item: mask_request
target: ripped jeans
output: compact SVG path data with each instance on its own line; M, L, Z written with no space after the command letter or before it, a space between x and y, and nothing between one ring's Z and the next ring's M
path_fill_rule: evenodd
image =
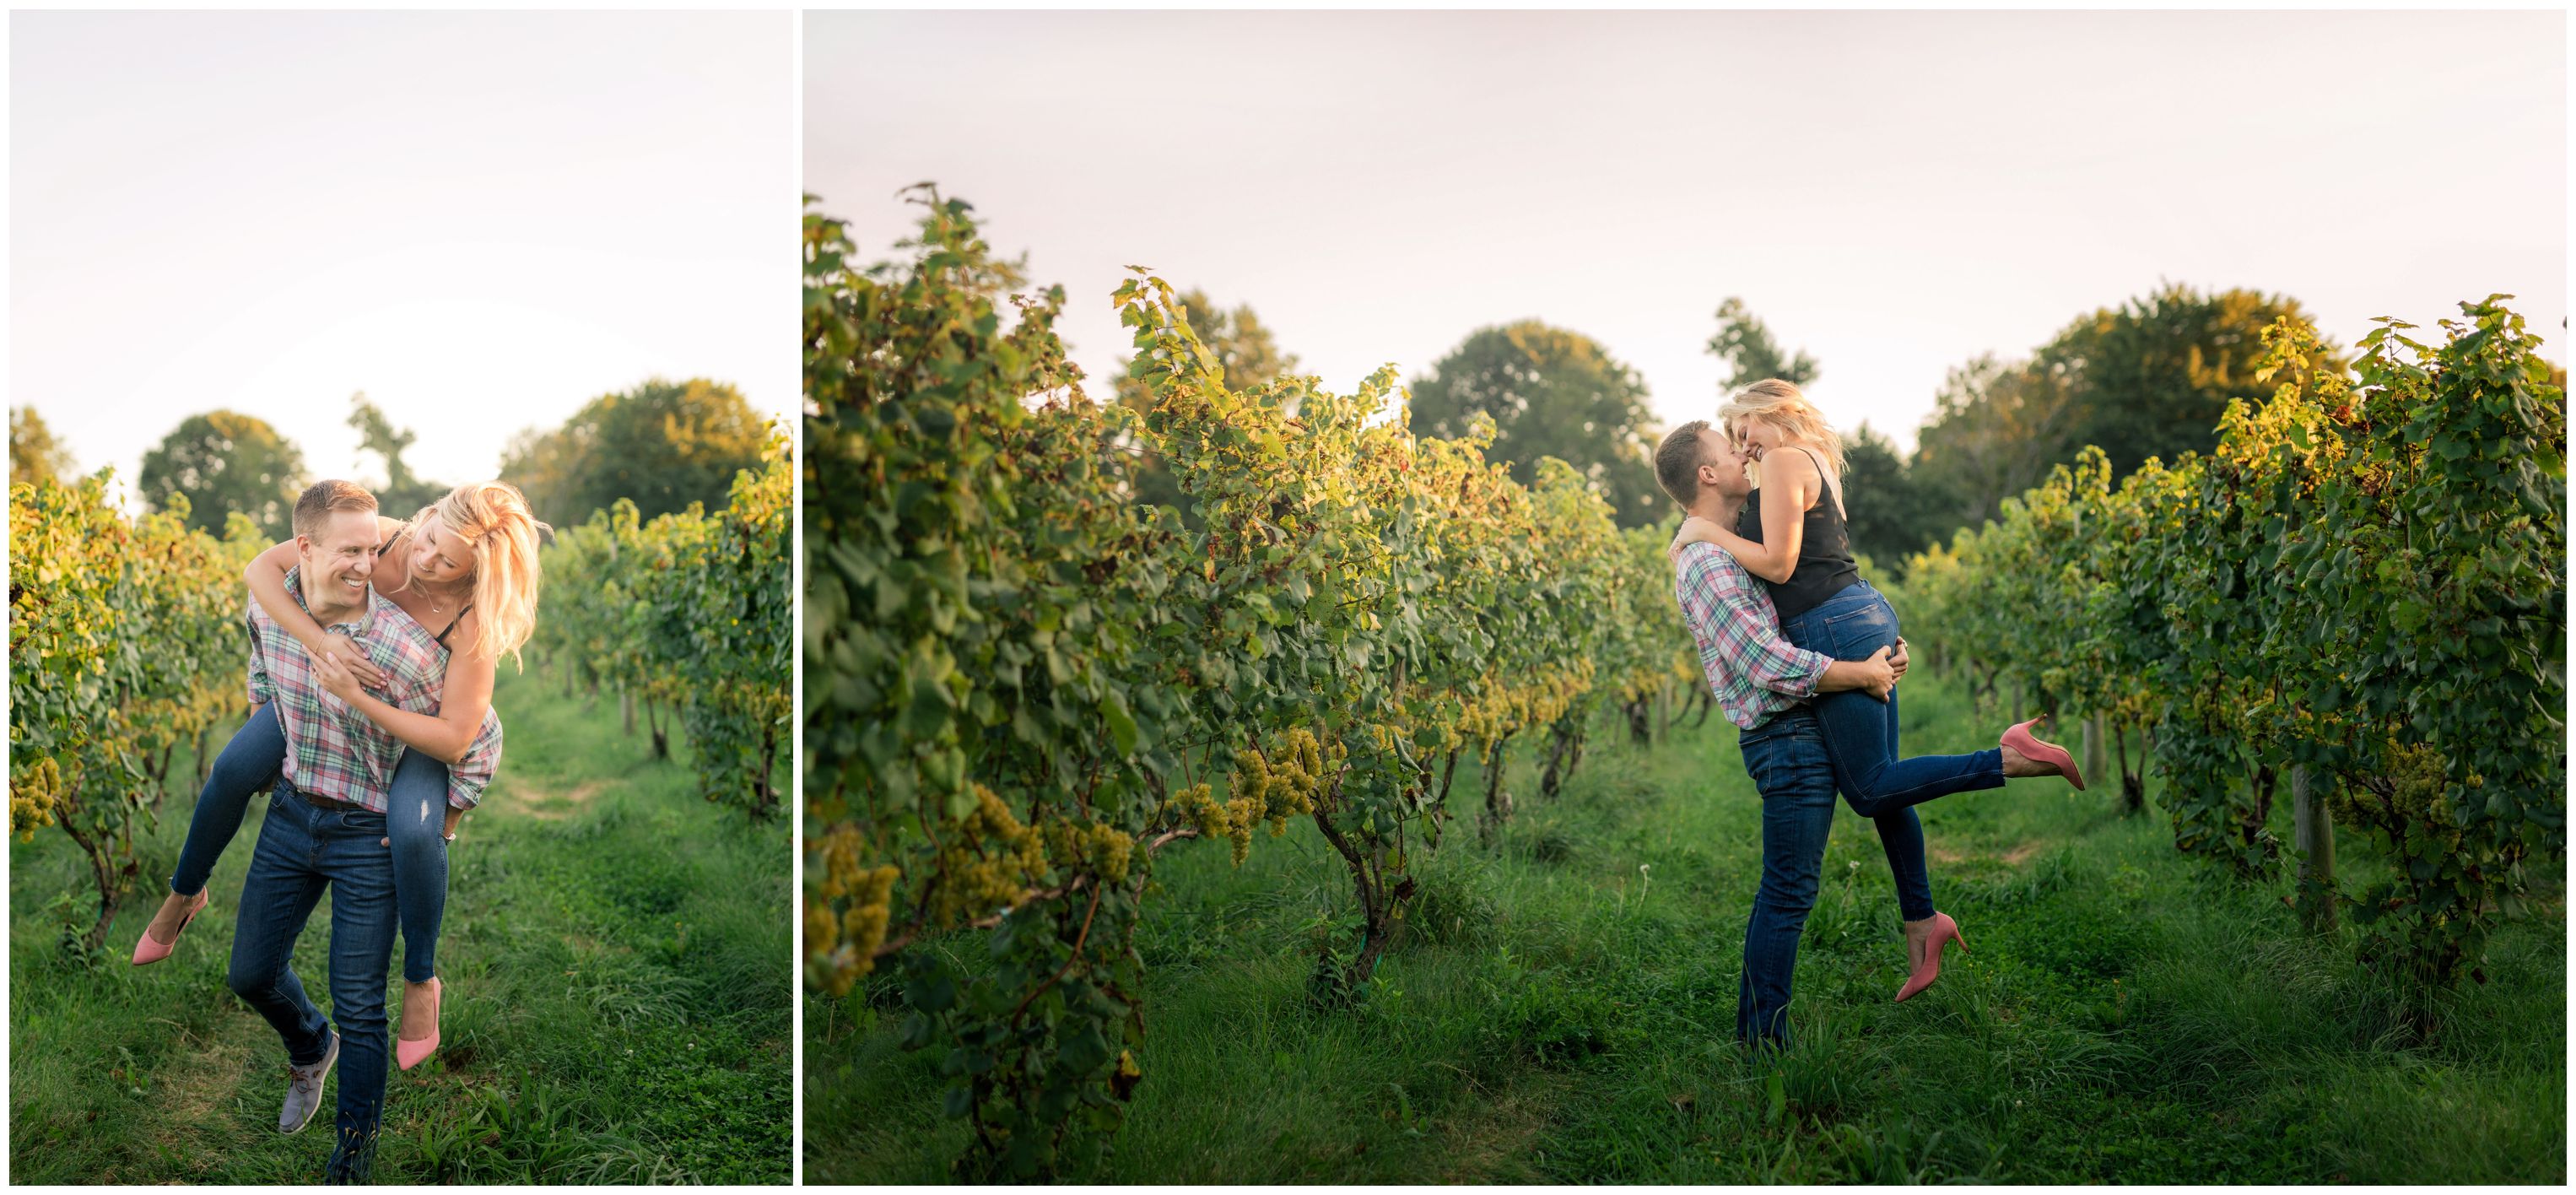
M393 774L385 821L391 848L396 904L404 946L404 977L408 983L425 983L436 976L435 953L447 893L448 865L444 823L449 785L448 765L415 750L405 749ZM192 814L189 831L170 882L170 891L186 897L205 889L215 864L240 828L252 795L278 784L287 746L272 705L260 706L214 761Z

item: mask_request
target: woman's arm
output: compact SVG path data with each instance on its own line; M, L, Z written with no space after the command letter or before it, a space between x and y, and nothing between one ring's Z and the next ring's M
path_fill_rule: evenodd
M497 659L479 652L460 652L451 657L442 692L440 713L433 715L401 710L365 692L351 671L334 658L317 657L316 676L324 688L415 749L456 767L473 742L488 711L497 671ZM459 626L458 634L466 634L471 628Z
M1762 491L1774 497L1762 503L1763 543L1755 544L1703 518L1686 519L1677 542L1693 541L1711 542L1728 551L1749 573L1775 584L1786 583L1794 572L1803 542L1804 513L1821 496L1821 476L1814 461L1805 453L1783 449L1764 454Z
M1764 542L1756 544L1709 520L1695 516L1685 519L1672 546L1705 541L1726 550L1748 572L1774 584L1785 583L1794 572L1803 541L1803 514L1821 493L1821 477L1813 460L1804 453L1782 450L1765 454L1762 491L1774 497L1762 503Z
M1684 520L1672 547L1697 542L1711 543L1728 552L1749 573L1775 583L1784 582L1795 567L1795 541L1790 542L1785 568L1781 566L1768 543L1756 544L1707 519L1692 515ZM1765 532L1767 540L1773 534L1766 504Z
M343 650L319 623L293 599L284 582L288 572L301 558L293 541L283 541L257 555L245 569L244 578L255 601L269 617L296 639L315 660L343 656L362 684L380 686L384 683L383 674L360 652Z

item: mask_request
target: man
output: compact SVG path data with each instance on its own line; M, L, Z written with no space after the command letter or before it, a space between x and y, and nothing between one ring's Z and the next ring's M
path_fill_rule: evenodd
M1787 1009L1798 938L1817 891L1819 866L1834 814L1836 786L1821 727L1806 700L1821 693L1861 688L1884 699L1906 668L1902 640L1893 655L1884 647L1867 661L1842 661L1794 647L1783 638L1769 594L1727 553L1711 544L1691 543L1674 551L1677 596L1697 643L1707 681L1727 719L1739 727L1743 760L1763 799L1763 876L1749 916L1739 994L1737 1035L1745 1043L1787 1045ZM1732 527L1751 490L1744 457L1723 433L1702 420L1673 429L1659 447L1655 461L1659 483L1687 512Z
M253 600L248 611L252 642L248 684L253 703L275 702L288 750L242 891L227 984L279 1032L288 1053L290 1080L279 1122L281 1132L300 1132L318 1109L326 1075L340 1062L336 1142L325 1174L330 1182L363 1181L381 1118L388 1040L385 1010L388 967L397 921L392 861L384 815L392 775L405 744L326 691L301 645ZM323 481L305 490L292 514L299 562L287 577L290 594L331 633L345 636L383 675L382 697L397 708L434 713L443 684L444 658L428 632L370 585L378 542L375 499L364 489L343 481ZM295 943L326 888L333 898L329 974L333 1013L329 1020L313 1005L290 965Z

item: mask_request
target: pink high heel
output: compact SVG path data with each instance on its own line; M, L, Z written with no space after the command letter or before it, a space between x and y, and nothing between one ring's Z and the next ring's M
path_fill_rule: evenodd
M2043 742L2030 734L2028 728L2042 719L2035 718L2008 728L2000 737L2000 745L2009 747L2033 761L2054 765L2077 791L2084 791L2085 785L2082 776L2072 755L2063 748Z
M1943 953L1950 942L1957 942L1964 956L1968 950L1954 920L1944 913L1935 913L1932 935L1926 940L1924 956L1895 997L1895 1002L1904 1002L1938 980Z
M178 929L169 943L158 942L150 937L148 921L132 955L131 965L140 966L163 960L171 954L179 935L183 933L196 915L209 904L210 889L200 891L189 905Z
M443 980L433 977L433 1006L431 1031L428 1037L418 1040L398 1038L396 1044L396 1058L400 1069L407 1071L433 1055L440 1041L438 1019L443 1003Z

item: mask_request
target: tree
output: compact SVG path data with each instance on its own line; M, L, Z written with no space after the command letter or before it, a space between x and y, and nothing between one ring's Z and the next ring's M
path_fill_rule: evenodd
M1934 530L1928 526L1917 485L1907 461L1890 438L1865 424L1844 438L1843 501L1853 551L1868 557L1893 580L1902 580L1906 558L1929 544Z
M32 405L12 408L10 416L10 481L16 484L66 479L77 467L68 446L55 436Z
M634 500L642 519L681 511L694 501L712 508L724 506L737 471L760 467L767 426L733 386L697 378L677 383L656 377L628 391L599 396L553 431L526 430L513 438L504 455L500 474L525 492L538 516L556 524L574 524L623 497Z
M375 491L380 508L388 517L405 518L443 497L452 487L424 480L413 475L401 455L417 438L412 430L395 428L383 411L361 392L352 395L349 426L360 433L362 449L378 453L384 460L387 481Z
M2002 499L2038 485L2053 465L2070 462L2087 443L2101 447L2112 464L2114 481L2150 457L2174 460L2186 451L2206 452L2217 443L2218 420L2231 399L2259 402L2270 392L2253 377L2263 329L2284 316L2306 319L2296 300L2238 288L2206 295L2180 285L2169 285L2147 297L2078 317L2024 362L2005 363L1988 355L1951 372L1937 410L1920 432L1914 467L1928 510L1945 512L1928 528L1936 534L1996 517ZM2346 367L2329 343L2310 359L2313 366L2339 371Z
M1476 414L1492 418L1496 432L1485 458L1510 463L1513 479L1533 485L1538 459L1551 455L1572 464L1611 504L1620 526L1638 526L1655 520L1664 501L1649 464L1652 422L1645 385L1630 367L1611 358L1598 343L1580 334L1529 320L1477 330L1410 388L1411 427L1416 434L1456 439L1467 435Z
M1720 327L1707 343L1707 351L1730 367L1731 373L1721 385L1729 391L1762 379L1779 378L1804 388L1819 375L1819 364L1802 350L1785 357L1765 325L1748 311L1740 298L1729 297L1715 312Z
M2005 362L1989 353L1950 371L1936 397L1936 412L1919 430L1917 449L1910 466L1919 499L1926 504L1927 530L1937 539L1961 525L1974 527L1998 515L2002 501L2039 483L2064 451L2065 430L2075 419L2063 381L2026 362Z
M2284 317L2305 321L2309 318L2296 300L2238 288L2205 295L2178 284L2169 284L2149 296L2093 312L2070 325L2038 352L2035 364L2068 382L2074 412L2052 461L2068 459L2085 444L2102 446L2118 478L2152 455L2172 460L2185 451L2207 452L2218 443L2218 421L2232 399L2259 403L2273 392L2256 378L2255 362L2263 353L2262 331ZM2308 362L2341 373L2349 365L2328 341Z
M140 495L156 510L171 510L173 495L188 498L187 527L221 535L229 512L240 511L276 540L291 536L291 507L306 480L301 450L264 420L227 409L189 417L143 458L139 479Z
M1237 390L1253 390L1297 369L1298 358L1279 350L1271 332L1248 304L1223 311L1202 291L1193 289L1179 298L1185 319L1203 343L1215 354L1227 387ZM1148 505L1168 505L1180 510L1186 523L1196 527L1196 516L1161 459L1142 449L1132 475L1135 501ZM1114 384L1118 402L1141 413L1152 403L1151 393L1142 381L1122 374Z

